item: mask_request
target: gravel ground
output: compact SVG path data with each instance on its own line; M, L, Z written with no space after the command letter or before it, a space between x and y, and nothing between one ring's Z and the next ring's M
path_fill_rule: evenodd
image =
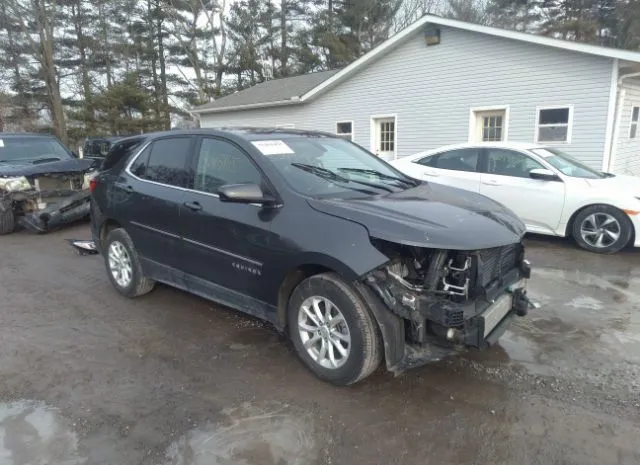
M499 346L482 353L468 353L396 377L381 370L355 387L337 388L319 382L299 364L286 340L260 322L163 285L141 300L122 299L109 285L101 257L76 255L63 239L90 237L86 223L65 230L40 237L20 232L0 239L0 465L152 464L157 465L289 465L316 464L553 465L640 464L640 252L630 250L614 256L601 256L580 251L568 241L540 238L528 239L528 255L534 267L529 293L544 305L506 333Z

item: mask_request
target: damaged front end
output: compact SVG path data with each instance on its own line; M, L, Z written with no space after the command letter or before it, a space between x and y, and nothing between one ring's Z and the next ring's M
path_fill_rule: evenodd
M90 200L89 181L93 173L92 169L80 171L41 173L28 176L10 177L0 177L0 211L7 212L11 211L17 224L34 233L44 233L88 216L90 212ZM8 233L13 231L7 230L2 233Z
M384 266L369 273L361 284L363 294L378 317L384 335L388 369L398 372L436 360L465 348L483 349L495 343L515 316L524 316L534 304L527 297L526 282L530 275L530 265L524 257L524 247L519 243L493 248L470 251L431 249L401 245L381 240L372 240L374 246L391 259ZM380 304L397 319L381 318ZM395 335L384 334L390 331Z

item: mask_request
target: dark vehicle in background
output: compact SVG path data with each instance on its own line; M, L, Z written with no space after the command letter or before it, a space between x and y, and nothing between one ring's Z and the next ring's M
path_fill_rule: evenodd
M83 148L82 158L93 161L93 166L98 167L100 166L108 152L115 142L123 139L123 136L98 136L94 137L86 138Z
M33 232L41 233L88 216L89 212L89 200L88 177L91 172L91 161L80 159L54 136L23 133L0 133L0 234L10 234L18 224Z
M244 129L206 130L199 129L149 134L120 141L110 151L99 174L92 181L92 234L114 288L129 298L149 293L157 282L166 283L268 321L290 337L300 358L319 379L345 386L369 376L384 358L388 370L398 372L442 358L466 347L485 348L498 340L514 316L524 316L531 305L525 290L530 271L521 241L525 231L523 223L509 210L482 195L409 178L361 147L330 134L292 130Z

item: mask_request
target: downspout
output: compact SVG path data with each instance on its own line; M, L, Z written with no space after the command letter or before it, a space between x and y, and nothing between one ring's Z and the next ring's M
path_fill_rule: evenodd
M617 148L620 129L621 117L623 110L624 101L626 94L626 90L622 86L625 79L636 77L640 77L640 71L619 76L617 83L617 93L618 95L615 110L613 133L610 143L609 151L609 157L605 156L603 160L603 171L610 172L614 165Z

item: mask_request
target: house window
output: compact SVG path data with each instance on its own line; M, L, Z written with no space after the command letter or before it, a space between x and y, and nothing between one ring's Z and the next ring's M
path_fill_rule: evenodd
M342 138L351 141L353 140L353 122L350 121L346 122L338 122L336 125L336 134Z
M536 142L571 142L571 131L573 107L569 106L564 107L558 107L538 108L537 114L536 135Z
M490 142L495 141L502 141L503 127L504 124L503 115L491 115L482 117L482 141Z
M630 133L629 137L632 139L635 139L637 134L637 129L640 110L640 107L636 106L635 105L632 109L631 123L630 128Z
M472 108L471 113L469 140L471 142L492 142L507 141L509 109L506 105L505 107L494 107Z
M395 143L395 121L384 121L380 122L379 131L379 146L381 152L393 152Z
M397 115L381 115L371 117L371 149L376 155L386 160L396 159L397 142Z

